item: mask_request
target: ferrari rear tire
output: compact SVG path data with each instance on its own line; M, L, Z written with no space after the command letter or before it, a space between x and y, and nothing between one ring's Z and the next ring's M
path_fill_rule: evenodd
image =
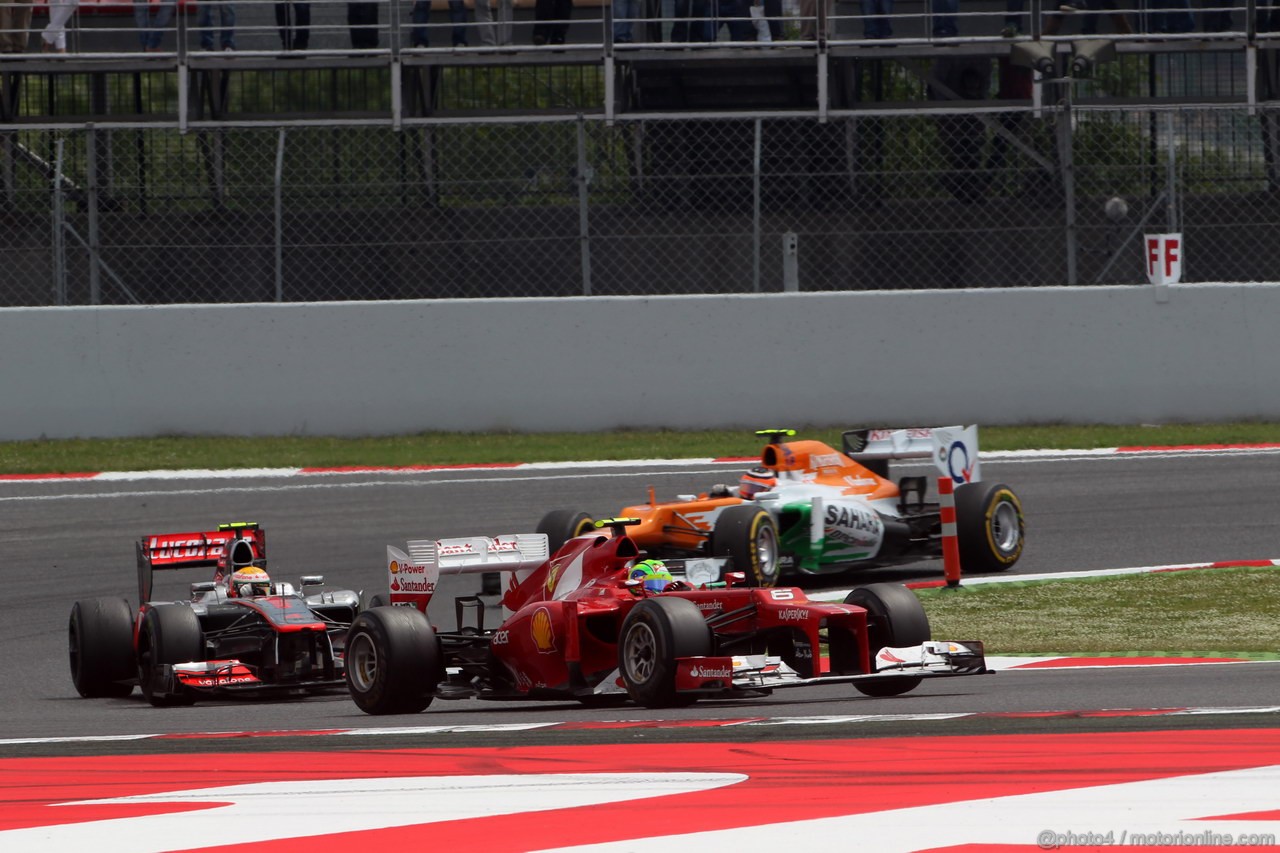
M570 539L594 530L594 519L588 514L578 510L562 509L548 512L537 525L536 532L546 534L548 538L549 554L553 555Z
M781 571L777 526L771 514L762 507L748 504L725 508L717 518L711 539L711 556L716 557L727 556L731 558L730 571L742 571L746 576L747 584L752 587L773 587L777 585Z
M917 596L903 585L883 583L854 588L843 602L861 607L868 611L868 639L872 661L880 648L917 646L930 639L930 629L927 615ZM886 697L904 694L918 686L923 679L918 676L894 676L854 683L855 688L866 696Z
M122 698L130 695L138 675L133 646L133 612L126 600L119 598L100 598L75 602L71 611L68 627L69 660L72 679L78 693L85 698Z
M350 695L359 708L370 715L419 713L431 703L437 686L445 677L442 653L438 637L424 614L413 607L375 607L358 615L348 632L345 645L345 677Z
M181 604L163 604L147 608L139 631L137 655L138 677L142 693L153 706L161 707L194 704L196 695L174 683L166 683L163 665L204 660L204 637L198 618L189 606Z
M629 696L637 703L649 708L665 708L691 704L697 697L676 692L676 659L685 657L708 656L712 649L712 635L699 608L687 599L655 597L638 602L624 620L619 639L619 667Z
M990 484L979 482L960 485L955 491L957 530L961 569L966 572L994 572L1007 570L1019 560L1024 545L1025 525L1020 499L1008 486L1000 483Z

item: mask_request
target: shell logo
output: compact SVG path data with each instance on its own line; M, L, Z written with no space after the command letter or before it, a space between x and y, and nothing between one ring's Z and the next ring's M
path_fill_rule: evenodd
M398 561L391 561L389 566L389 570L391 574L397 574L400 570L400 566Z
M553 595L562 565L558 560L550 564L548 573L544 588L548 596Z
M537 651L544 654L556 652L551 614L547 608L543 607L537 609L532 616L530 622L531 635Z

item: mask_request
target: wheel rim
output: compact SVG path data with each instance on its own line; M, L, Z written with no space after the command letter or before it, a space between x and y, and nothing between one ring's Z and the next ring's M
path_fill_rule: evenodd
M359 633L347 644L345 666L352 685L360 692L366 692L372 688L377 674L378 664L376 648L366 633Z
M763 524L757 534L755 545L756 551L757 563L760 567L762 578L767 581L775 578L778 572L778 545L774 528Z
M648 682L653 676L656 663L657 645L656 638L651 627L643 623L636 623L627 634L624 649L624 657L628 677L633 683L642 684Z
M1018 514L1016 509L1009 501L1001 501L996 507L991 520L991 536L996 548L1003 554L1009 553L1016 549L1019 539Z

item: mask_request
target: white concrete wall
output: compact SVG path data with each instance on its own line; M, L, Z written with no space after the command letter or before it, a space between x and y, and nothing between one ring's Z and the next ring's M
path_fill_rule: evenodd
M663 297L625 297L266 305L0 309L0 439L136 436L167 434L366 435L438 430L595 430L619 427L757 427L775 425L1217 421L1256 418L1280 420L1280 285L1175 285L1161 304L1150 286Z

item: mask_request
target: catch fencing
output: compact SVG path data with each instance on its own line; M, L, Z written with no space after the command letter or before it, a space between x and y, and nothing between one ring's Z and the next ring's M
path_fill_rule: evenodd
M865 110L828 117L697 118L550 118L527 122L455 122L404 127L290 127L12 129L0 135L0 306L196 303L863 290L1145 283L1142 233L1182 231L1185 242L1183 281L1280 281L1277 149L1280 113L1274 107L1110 108L1062 104L1035 109L971 108L909 113Z

